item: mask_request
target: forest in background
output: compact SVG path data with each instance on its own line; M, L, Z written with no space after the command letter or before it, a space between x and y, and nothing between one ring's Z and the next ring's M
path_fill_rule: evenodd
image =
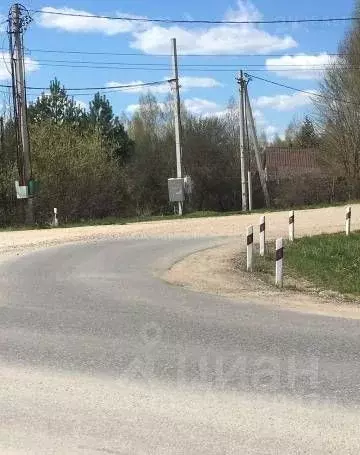
M62 221L67 222L113 216L119 217L159 215L173 213L173 207L168 201L167 179L176 175L175 148L172 102L170 98L164 103L159 103L151 92L140 97L139 107L130 119L116 116L108 98L100 93L95 94L87 109L80 108L57 79L50 83L49 91L29 105L28 111L33 177L39 181L39 190L34 199L36 219L39 224L47 223L51 218L53 207L57 207ZM276 137L271 145L299 148L318 148L321 163L329 177L326 186L335 179L343 184L335 199L360 198L360 75L359 71L360 49L360 26L356 21L338 48L340 56L325 73L318 96L314 96L314 116L291 122L283 139ZM220 117L201 117L193 115L182 106L183 158L184 175L190 175L194 184L193 194L186 204L186 211L212 210L229 211L241 209L240 186L239 123L237 101L229 101L227 113ZM0 225L20 224L22 217L21 206L16 200L14 181L18 179L14 126L9 112L3 112L4 127L1 139L0 170ZM313 201L309 195L300 200L291 200L286 192L292 182L277 182L278 188L269 187L277 195L273 203L278 207L304 202L329 202L327 193ZM304 186L296 190L299 194L311 187L311 194L317 193L316 186L319 182L302 179L296 184ZM263 203L259 185L255 180L255 207L261 207ZM259 134L262 147L269 145L263 134Z

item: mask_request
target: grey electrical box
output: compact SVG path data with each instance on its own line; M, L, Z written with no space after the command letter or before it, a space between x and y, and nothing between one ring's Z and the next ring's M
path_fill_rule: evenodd
M184 198L185 193L184 188L184 179L182 178L169 178L168 181L169 198L170 202L183 202L185 197Z

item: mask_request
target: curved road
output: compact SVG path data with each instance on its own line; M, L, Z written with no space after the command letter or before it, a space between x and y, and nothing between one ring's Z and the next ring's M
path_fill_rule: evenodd
M7 454L341 454L358 454L360 443L360 321L298 313L196 293L169 285L157 277L168 265L190 252L213 244L215 240L129 240L125 239L64 246L32 253L0 265L0 454Z

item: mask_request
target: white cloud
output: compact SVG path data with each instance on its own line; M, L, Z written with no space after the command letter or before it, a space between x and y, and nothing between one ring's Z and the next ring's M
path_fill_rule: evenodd
M72 8L63 8L43 7L39 22L42 27L59 29L70 32L94 32L103 33L107 35L114 35L122 33L130 33L144 28L144 23L138 22L118 20L114 20L103 18L97 18L89 12L81 10L77 10ZM139 16L123 13L118 13L118 16L132 18L141 18ZM78 16L72 16L49 14L51 13L73 14ZM86 16L94 16L92 17L79 17L79 15Z
M255 121L258 127L259 126L263 126L267 124L265 117L263 113L263 112L258 109L254 109L256 110L253 110L253 116Z
M209 100L198 98L190 98L184 100L184 104L186 109L192 114L198 116L207 117L212 116L216 116L220 117L226 115L227 110L223 110L221 106L215 102ZM132 115L139 110L140 106L139 104L132 104L127 106L126 112ZM158 103L160 109L165 109L165 103Z
M131 104L126 107L125 111L131 115L132 115L136 112L140 110L141 106L140 104ZM157 104L160 109L160 110L164 110L166 106L165 105L164 103L157 103Z
M46 14L50 12L58 12L92 16L89 12L67 8L59 8L45 7L40 18L40 25L49 28L54 28L72 32L92 32L103 33L107 35L113 35L121 33L128 33L132 35L131 47L147 53L157 53L168 54L170 47L170 38L177 38L178 49L182 54L191 53L205 54L210 53L256 53L278 51L296 47L296 41L289 35L278 35L267 32L255 24L230 24L210 25L206 27L189 27L173 25L168 26L151 23L114 20L91 17L77 17ZM237 21L253 19L259 19L263 16L250 1L238 0L236 9L230 9L225 13L224 20ZM118 16L137 17L129 14L117 13Z
M132 104L127 106L126 111L127 112L132 115L137 111L139 110L140 106L140 104Z
M7 80L11 79L10 66L10 54L5 52L0 52L0 80ZM25 57L25 68L27 73L33 72L39 69L39 65L37 61L34 60L29 57Z
M236 52L241 53L256 53L278 51L296 47L297 44L293 38L289 36L278 36L269 33L251 24L233 25L224 24L212 26L205 28L190 29L178 26L174 26L166 27L158 25L150 27L146 30L134 33L135 40L130 44L132 48L139 49L146 53L155 53L167 54L169 51L169 42L172 37L176 38L179 51L183 54L196 53L201 54L232 53Z
M89 106L88 103L85 102L81 100L76 99L74 100L77 106L83 110L87 110Z
M274 109L278 111L289 111L293 110L297 108L303 107L312 103L312 99L311 95L305 93L299 92L295 92L290 95L262 96L254 100L254 105L258 108L267 108ZM316 94L317 91L309 90L310 93Z
M216 115L217 113L222 112L221 106L214 102L205 99L197 98L193 98L189 99L185 99L184 104L187 110L191 113L195 115L204 116Z
M270 58L266 59L266 66L268 70L273 72L280 76L295 79L303 79L308 80L317 79L321 77L325 68L330 64L335 61L335 57L329 55L325 53L318 55L312 55L302 54L294 56L284 56L277 58Z
M185 89L198 88L211 88L224 86L220 82L213 78L207 77L197 77L185 76L180 78L179 80L181 88Z
M279 134L279 129L276 127L272 125L268 125L262 130L265 132L267 140L271 142L274 140L276 135Z
M111 81L106 83L106 87L113 88L120 86L135 86L118 90L127 93L135 93L137 94L146 93L150 91L155 94L165 94L170 93L171 88L169 83L163 82L165 83L160 85L146 86L140 86L145 83L141 80L126 82ZM193 88L208 88L221 87L222 85L220 82L213 78L207 77L193 77L181 77L179 81L180 85L182 91L186 91ZM166 81L167 77L163 80Z

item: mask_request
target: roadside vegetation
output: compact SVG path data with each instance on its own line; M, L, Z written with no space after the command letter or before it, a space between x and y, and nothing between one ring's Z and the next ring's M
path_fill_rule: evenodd
M54 207L58 207L60 223L94 224L94 220L123 220L172 215L174 206L168 202L167 179L176 175L174 127L172 98L158 99L150 92L141 96L131 115L116 114L110 101L105 94L95 93L87 106L80 105L56 78L50 82L49 90L30 102L28 112L33 178L38 189L34 203L37 226L46 226L51 219ZM312 204L324 204L360 198L360 139L358 107L360 103L360 22L354 21L339 47L339 56L328 65L314 101L315 116L295 119L289 125L282 139L278 136L269 141L259 124L258 134L261 147L272 146L285 147L291 151L300 148L316 149L320 158L321 175L293 173L280 178L274 177L268 182L273 208L297 207ZM235 212L241 209L238 100L234 98L229 100L225 115L200 116L192 114L183 103L181 110L183 141L183 173L192 177L194 191L186 206L187 212ZM15 130L7 95L0 95L0 116L3 120L0 136L0 227L15 226L23 223L22 203L16 200L14 181L18 178ZM254 208L265 207L259 181L253 178ZM356 0L355 18L360 15L360 0Z
M334 234L327 234L301 238L285 245L284 262L284 281L285 287L292 287L296 281L306 281L320 290L325 289L348 295L360 296L360 232L356 232L347 237L344 233ZM268 252L264 258L257 257L255 263L255 271L263 275L269 281L273 282L275 265L274 254L270 249L274 245L268 245Z

